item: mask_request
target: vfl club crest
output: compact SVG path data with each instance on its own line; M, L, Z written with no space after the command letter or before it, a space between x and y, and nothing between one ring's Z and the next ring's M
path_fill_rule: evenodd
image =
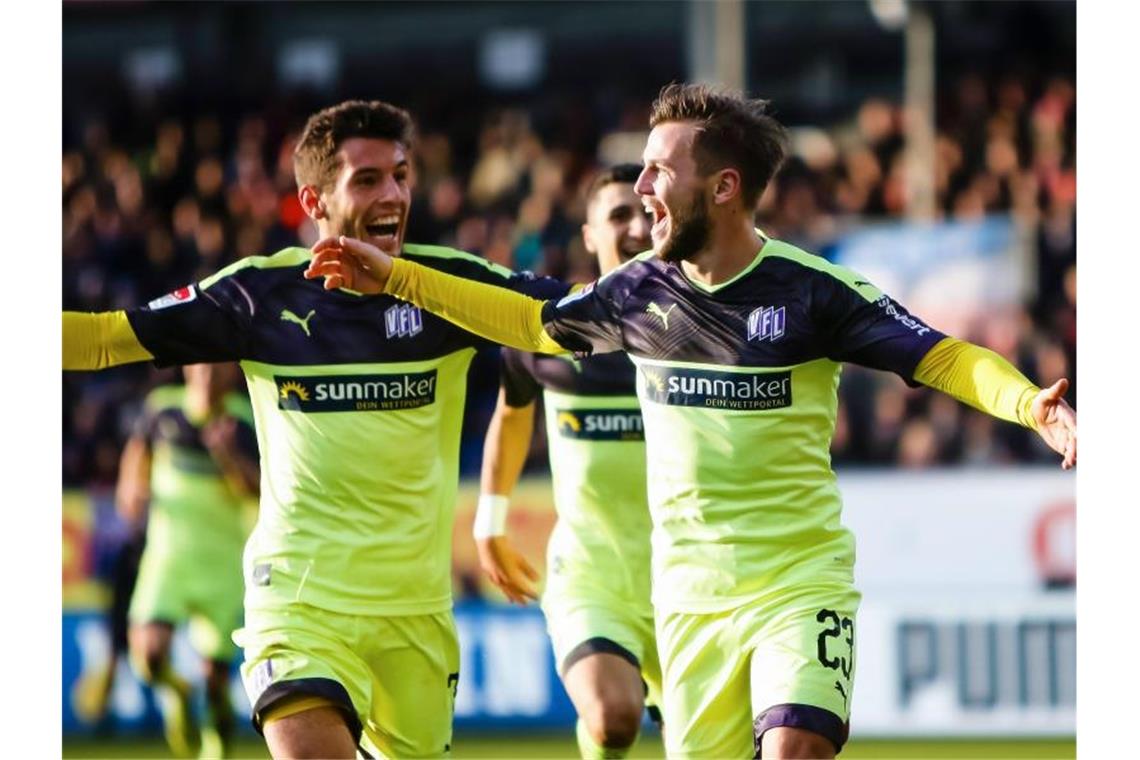
M757 307L749 315L747 321L747 340L752 341L761 341L768 340L773 342L785 335L786 323L786 307Z
M423 329L423 317L420 309L410 304L398 304L387 309L384 313L385 329L387 338L399 338L412 337L420 333Z

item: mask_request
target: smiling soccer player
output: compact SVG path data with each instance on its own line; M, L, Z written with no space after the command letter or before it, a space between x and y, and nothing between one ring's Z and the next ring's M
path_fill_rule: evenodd
M993 415L1035 429L1069 469L1076 464L1076 415L1063 398L1067 380L1039 390L998 354L934 331L856 273L763 234L752 225L755 203L784 158L785 132L758 101L700 85L670 85L655 102L637 190L653 216L652 249L578 293L547 303L465 282L388 256L361 241L331 238L317 244L307 277L398 295L499 342L529 351L627 352L638 367L638 388L645 428L652 535L653 592L664 683L665 744L669 757L832 758L848 736L859 592L853 587L854 537L840 522L841 501L828 453L836 419L840 363L851 362L896 373L909 383L934 387Z
M245 550L245 627L234 636L244 649L243 675L257 724L274 756L349 758L360 748L390 756L440 756L448 753L459 666L458 638L451 609L451 536L467 370L481 339L392 296L345 290L330 292L302 276L313 254L305 248L290 248L268 257L252 256L141 308L117 312L64 315L64 369L93 369L150 359L161 365L241 360L253 405L263 476L259 519ZM388 254L488 284L548 297L566 293L565 284L512 272L464 252L403 241L409 209L413 123L407 112L383 102L348 101L311 116L295 150L294 163L301 204L322 235L354 235Z

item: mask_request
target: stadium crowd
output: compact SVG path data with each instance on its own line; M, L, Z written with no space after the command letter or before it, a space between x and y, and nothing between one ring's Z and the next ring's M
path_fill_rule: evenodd
M63 309L91 311L132 307L208 275L240 257L313 243L315 232L296 199L290 152L299 127L265 113L227 113L186 120L157 118L121 136L97 118L66 125L62 165ZM969 74L940 94L937 111L936 188L939 217L952 221L1007 213L1032 233L1037 293L1019 311L982 321L960 337L987 345L1007 357L1043 386L1076 374L1075 163L1075 85L1065 78L1033 83L1012 76L991 82ZM511 267L587 282L597 273L581 242L582 188L598 165L599 144L626 131L644 131L652 92L642 102L574 111L580 132L603 140L550 140L531 111L520 107L486 109L474 138L424 119L417 148L417 181L407 240L453 246ZM793 155L759 203L756 223L772 236L824 253L839 236L861 224L902 218L905 210L903 135L906 114L899 105L878 98L865 100L847 122L794 132ZM1050 462L1055 458L1031 432L970 410L943 395L909 389L897 377L850 367L844 374L833 457L838 465L899 465L905 467ZM146 389L175 375L139 363L102 373L64 374L63 475L65 487L111 486L116 480L119 455ZM461 464L464 474L474 474L497 386L494 355L487 352L473 367ZM529 462L544 467L541 434Z

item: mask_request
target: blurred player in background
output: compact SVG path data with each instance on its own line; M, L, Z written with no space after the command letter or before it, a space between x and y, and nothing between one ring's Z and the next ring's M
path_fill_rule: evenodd
M125 529L117 536L111 548L106 577L110 598L105 614L109 640L109 653L107 661L97 669L81 674L74 687L73 704L77 712L88 724L94 724L99 735L112 732L115 728L110 706L119 664L128 660L129 607L136 581L141 557L145 546L145 521L124 521ZM116 506L122 502L116 494Z
M248 257L203 280L136 309L96 314L64 313L64 369L94 369L151 358L161 365L240 359L251 392L265 477L258 522L245 550L245 625L234 637L244 648L243 676L257 726L275 757L352 758L360 750L390 756L440 756L449 753L460 657L451 596L451 539L467 369L482 339L399 299L345 290L330 293L303 277L312 251L290 247L272 256ZM563 283L515 273L460 250L404 243L411 195L414 124L406 111L379 101L349 101L313 114L295 148L294 165L300 203L323 236L346 234L365 238L391 255L415 258L426 266L541 297L559 297L569 290Z
M529 452L538 394L543 396L555 506L558 517L547 551L547 578L542 604L563 682L578 714L577 740L583 758L624 757L637 738L648 692L650 711L658 721L661 682L650 597L650 523L645 487L644 435L635 386L635 367L624 353L612 353L576 361L567 356L538 355L505 348L501 356L501 386L497 406L486 436L480 499L475 524L476 543L483 569L513 603L536 598L536 572L509 542L505 531L507 504ZM642 167L626 163L603 171L592 181L587 192L587 220L581 229L587 249L596 256L603 275L651 246L648 217L633 187Z
M235 387L239 376L236 364L195 364L184 368L185 385L160 386L148 394L142 415L122 454L116 500L122 517L135 524L146 522L147 541L129 611L131 660L143 680L154 688L170 748L178 756L224 757L234 731L234 713L229 696L230 672L236 649L230 636L241 623L243 590L241 556L248 529L243 508L257 496L259 484L258 453L249 400ZM171 645L174 628L188 622L191 643L203 660L207 714L200 733L192 704L191 687L171 666Z
M988 413L1036 430L1069 469L1076 464L1076 416L1063 398L1067 379L1039 390L998 354L934 331L856 273L761 233L753 225L755 204L785 155L787 134L758 101L699 85L670 85L655 101L637 191L653 213L653 249L561 301L544 303L452 278L395 258L361 240L327 238L317 243L307 277L324 277L326 286L396 294L498 341L529 351L627 352L636 363L647 445L649 497L653 522L653 596L664 683L665 746L669 757L833 758L847 739L854 664L855 615L861 595L853 586L854 538L840 523L841 502L828 451L835 428L840 362L896 372L909 384L933 386Z

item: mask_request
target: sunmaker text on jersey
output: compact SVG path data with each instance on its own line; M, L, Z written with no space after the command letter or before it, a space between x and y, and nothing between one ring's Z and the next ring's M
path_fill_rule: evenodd
M433 369L425 372L376 375L303 376L294 377L273 376L278 389L278 407L283 410L309 412L348 411L383 411L416 408L435 402L437 372Z
M791 373L787 371L775 372L745 373L673 367L647 367L642 370L645 383L645 397L654 402L676 406L694 406L746 410L758 410L789 407L792 403Z

